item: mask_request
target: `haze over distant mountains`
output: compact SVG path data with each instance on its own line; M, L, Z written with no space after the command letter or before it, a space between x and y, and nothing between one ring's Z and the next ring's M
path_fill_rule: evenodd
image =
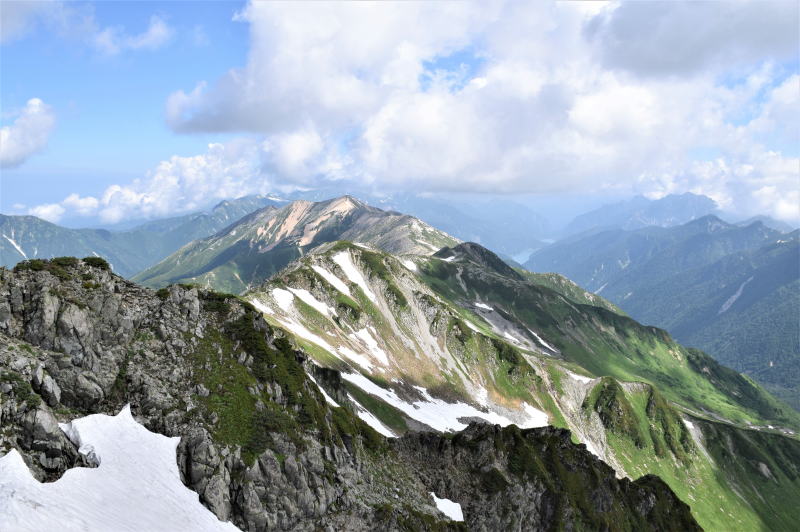
M681 342L707 351L723 363L750 375L796 408L800 408L800 248L797 231L786 234L770 228L759 221L743 226L726 223L715 216L709 215L680 226L668 228L650 227L628 231L621 229L600 230L574 236L535 252L525 266L532 271L556 271L615 303L637 320L667 329Z
M130 276L150 266L190 241L210 235L259 208L281 203L265 196L247 196L242 198L221 202L208 211L148 222L127 230L111 231L104 229L72 229L59 226L33 216L9 216L0 214L0 265L9 267L24 259L47 258L62 256L99 256L109 260L116 272L124 276Z

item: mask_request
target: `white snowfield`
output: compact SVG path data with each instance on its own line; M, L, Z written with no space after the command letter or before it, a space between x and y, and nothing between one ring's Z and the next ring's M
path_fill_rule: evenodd
M434 492L430 492L430 494L434 500L436 507L452 521L462 522L464 521L463 512L460 504L448 499L441 499L436 496Z
M491 311L494 311L493 307L492 307L481 302L477 302L478 301L474 302L474 304L476 307Z
M380 398L392 406L398 409L411 418L427 425L435 430L442 432L459 431L467 427L468 423L461 422L458 418L469 418L473 417L484 419L490 423L504 426L515 424L522 428L530 428L546 426L548 422L548 415L524 402L523 409L526 419L521 422L514 421L502 415L492 411L484 412L468 404L460 402L454 403L449 403L431 396L425 388L415 387L422 396L423 400L410 403L403 400L392 390L382 388L359 373L343 373L342 378L356 385L364 391Z
M15 449L0 458L0 529L13 532L72 531L154 532L195 531L239 531L233 524L221 521L199 502L199 496L181 483L176 457L176 450L180 437L171 438L151 432L134 420L127 405L117 416L91 415L60 426L79 447L82 454L95 458L99 463L98 468L72 468L54 483L40 483L31 474L19 453Z

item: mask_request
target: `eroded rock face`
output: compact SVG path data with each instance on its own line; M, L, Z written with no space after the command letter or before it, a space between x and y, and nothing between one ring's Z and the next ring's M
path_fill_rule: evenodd
M58 426L58 422L93 413L114 414L129 402L136 418L152 431L182 438L176 456L183 481L215 515L246 530L375 530L459 528L436 509L429 491L463 504L467 529L549 529L553 519L577 527L619 520L630 528L675 528L669 523L693 524L688 511L663 484L617 481L612 470L569 441L568 433L551 429L533 432L474 425L452 439L434 434L411 434L391 444L363 424L352 412L338 372L314 367L303 353L289 346L281 331L271 328L252 307L234 298L179 285L153 292L82 261L51 262L35 269L0 270L0 453L18 448L36 477L49 482L71 467L90 465ZM310 371L343 408L331 408L305 374ZM574 483L587 481L592 489L573 490ZM525 464L531 460L544 469L531 471Z

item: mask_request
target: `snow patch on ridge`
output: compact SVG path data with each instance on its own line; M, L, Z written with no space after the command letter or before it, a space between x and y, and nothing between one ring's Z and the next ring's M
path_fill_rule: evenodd
M65 472L61 479L51 483L40 483L31 474L18 451L14 450L0 458L0 504L3 530L26 531L57 530L112 530L116 532L194 530L199 531L238 531L233 524L221 521L200 503L198 494L182 485L175 452L181 438L164 436L149 431L132 417L127 405L116 417L96 413L59 426L78 445L82 454L94 453L99 460L98 468L73 468Z
M434 492L429 492L435 503L436 507L452 521L463 522L464 520L462 509L460 504L445 498L439 499Z
M313 265L312 269L316 272L322 277L336 289L340 292L348 296L352 295L349 290L349 289L343 281L327 270L317 265Z
M516 422L504 416L491 411L485 412L477 409L471 405L461 402L449 403L431 396L425 388L414 386L423 399L409 403L399 397L395 391L382 388L360 374L354 373L342 373L342 378L358 386L364 391L380 398L401 411L411 418L423 423L440 432L456 431L463 430L469 424L458 420L465 418L481 418L493 424L504 426L516 424L521 428L533 428L547 425L547 414L523 403L523 410L528 417L522 422Z
M474 302L474 304L476 307L491 311L495 311L494 310L492 307L481 302Z
M271 291L272 296L280 307L284 312L289 312L292 306L294 298L293 294L287 290L280 288L275 288Z
M355 333L355 336L363 342L368 348L374 357L380 361L384 365L389 366L389 358L386 352L379 346L377 341L371 332L367 328L363 328Z
M315 296L305 289L289 288L290 293L291 292L301 300L322 314L330 317L336 314L334 310L326 304L318 300Z
M335 263L340 266L349 280L361 288L361 289L370 300L376 301L376 296L370 289L365 280L359 271L355 266L348 251L343 251L332 257L332 258Z

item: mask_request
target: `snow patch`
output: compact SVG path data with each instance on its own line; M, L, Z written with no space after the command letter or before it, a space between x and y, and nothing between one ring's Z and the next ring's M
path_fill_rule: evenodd
M340 346L338 350L340 354L344 356L359 366L363 369L370 372L373 368L373 364L364 356L345 346Z
M326 304L320 301L312 294L305 289L289 288L290 291L302 301L310 306L322 314L330 317L335 315L335 311Z
M528 330L537 340L542 346L548 349L553 352L557 352L557 349L553 346L542 339L537 333L532 330L528 328Z
M446 258L439 259L445 262L452 262L455 258L455 256L451 256Z
M291 308L293 303L294 295L290 291L280 288L274 288L271 293L273 297L280 307L284 312L289 312Z
M128 405L116 416L94 414L59 426L79 447L83 455L93 454L100 460L97 468L75 468L67 470L59 481L41 484L31 474L19 453L13 449L0 459L0 503L3 530L26 531L59 530L112 530L116 532L191 530L202 531L238 531L233 524L221 521L200 503L198 495L182 484L176 458L176 449L180 440L153 433L135 421Z
M407 259L402 259L401 262L405 267L411 271L416 272L418 271L418 268L416 264L412 261Z
M476 307L491 311L495 311L494 310L492 307L480 302L474 302L474 304Z
M341 406L331 397L328 394L323 387L319 385L313 376L309 373L307 373L308 378L315 384L325 399L327 403L335 407Z
M264 303L256 299L253 299L249 301L255 308L264 314L274 315L274 311Z
M363 342L367 347L375 358L380 361L384 365L389 365L389 358L386 352L379 346L377 341L368 328L363 328L355 333L355 336Z
M567 374L573 379L583 383L588 383L592 381L593 380L592 378L566 371Z
M386 437L394 438L397 435L387 427L376 417L358 402L356 400L352 395L348 394L348 396L351 401L356 407L358 417L368 425L379 433Z
M436 496L434 492L430 492L437 508L451 520L454 521L463 522L464 520L462 509L460 504L445 498L441 499Z
M313 265L312 268L317 273L337 290L342 293L349 296L351 295L349 289L343 281L330 272L318 265Z
M460 402L449 403L431 396L425 388L415 387L424 399L410 403L403 400L392 390L382 388L360 374L354 373L342 373L342 378L358 386L364 391L380 398L401 411L411 418L423 423L440 432L455 431L462 430L467 427L467 423L461 422L458 418L481 418L493 424L504 426L516 424L522 428L533 428L547 425L547 415L529 406L523 408L528 417L524 422L518 423L492 411L484 412L468 404Z
M376 297L367 284L365 280L353 263L350 255L347 251L343 251L333 256L333 261L340 266L349 280L361 288L361 289L370 300L376 301Z
M10 237L4 234L1 235L8 240L11 244L23 257L23 258L27 260L28 258L27 256L20 246ZM13 232L12 235L13 237Z

